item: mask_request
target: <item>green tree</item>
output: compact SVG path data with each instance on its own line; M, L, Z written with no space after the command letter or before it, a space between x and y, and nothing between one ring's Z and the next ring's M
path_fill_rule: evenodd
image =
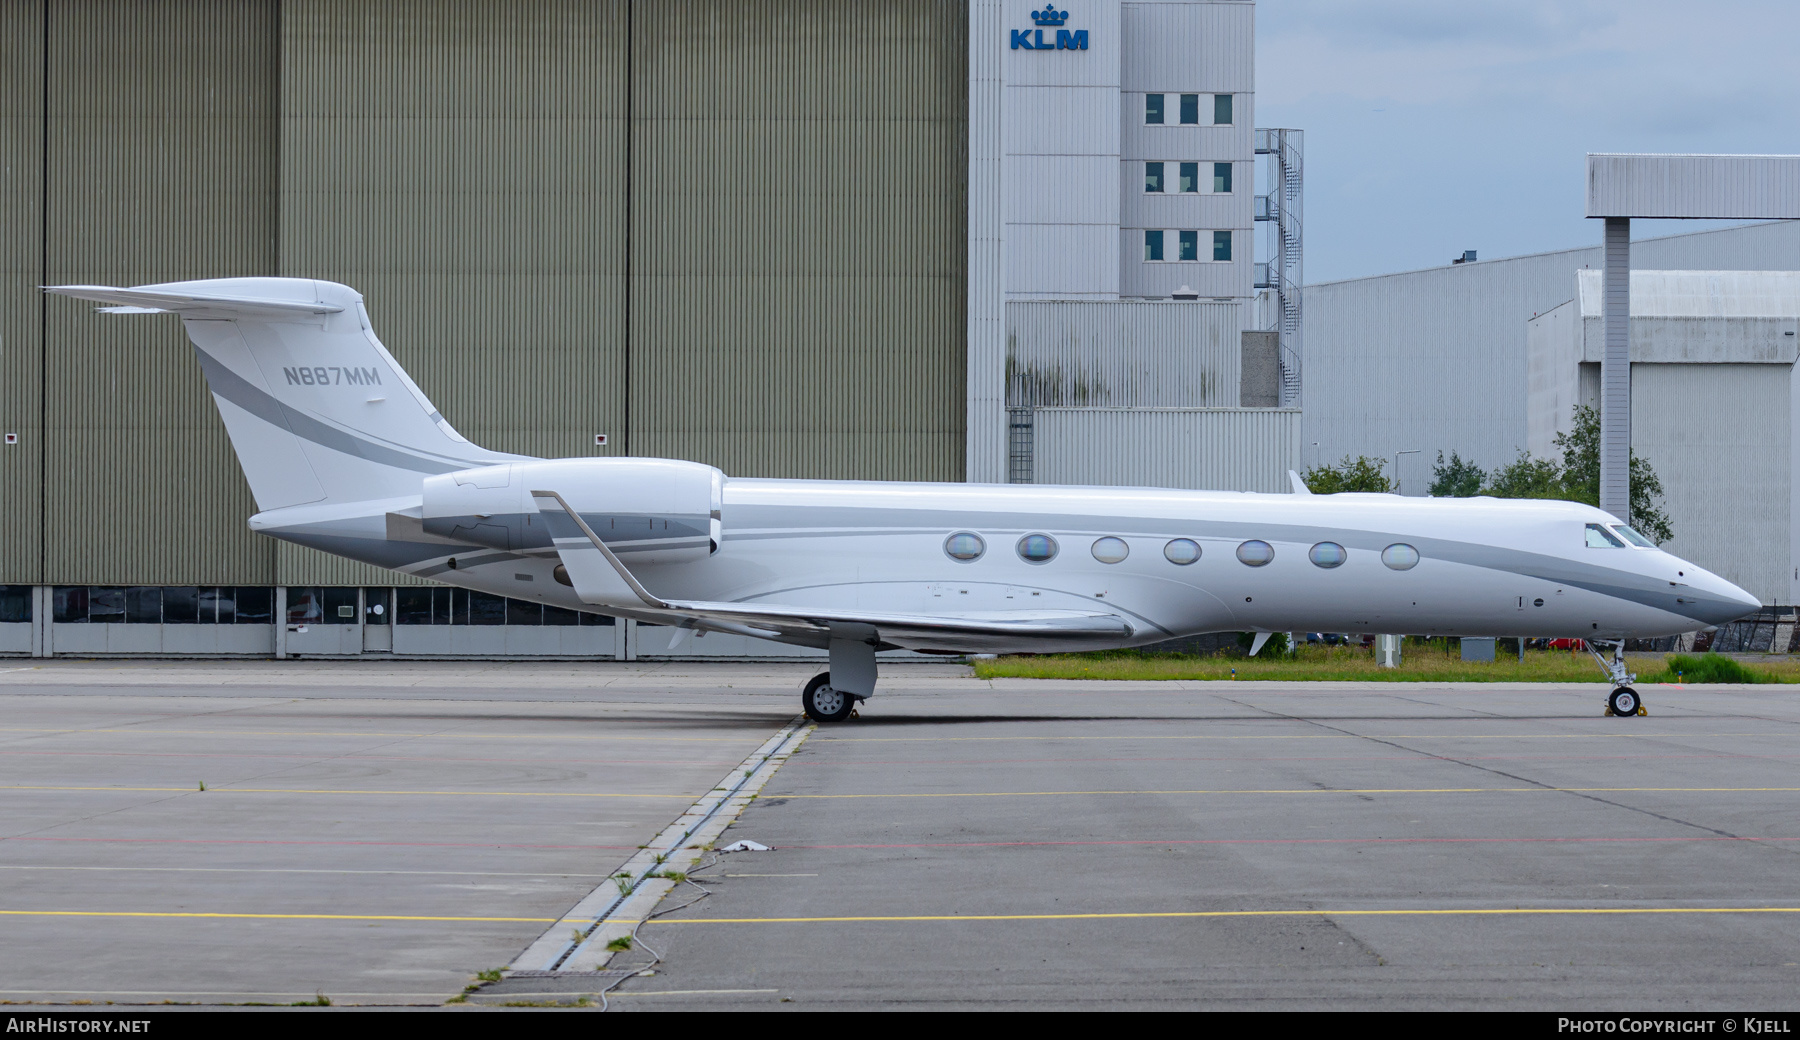
M1577 407L1571 430L1557 434L1553 442L1561 452L1561 460L1535 458L1524 451L1511 463L1492 472L1482 493L1502 498L1557 499L1599 506L1600 418L1597 408ZM1629 461L1631 490L1628 523L1656 542L1665 542L1673 536L1667 515L1658 504L1664 489L1650 464L1633 452ZM1453 453L1452 464L1458 461Z
M1599 502L1600 465L1600 415L1599 410L1585 405L1577 407L1571 431L1556 434L1554 443L1562 452L1562 478L1569 493L1559 496L1597 506ZM1661 543L1672 537L1668 516L1658 503L1664 492L1660 480L1648 462L1632 451L1629 457L1630 502L1627 522L1654 541Z
M1554 460L1534 458L1522 450L1513 462L1497 469L1491 474L1488 485L1481 493L1500 498L1529 499L1553 499L1574 500L1564 480L1563 467Z
M1435 497L1471 497L1479 494L1487 479L1486 472L1471 462L1463 461L1454 450L1447 464L1440 450L1433 471L1433 480L1428 493Z
M1353 459L1347 455L1336 466L1322 465L1308 470L1302 480L1314 494L1331 494L1341 492L1368 492L1385 493L1391 490L1390 480L1382 472L1387 460L1358 455Z

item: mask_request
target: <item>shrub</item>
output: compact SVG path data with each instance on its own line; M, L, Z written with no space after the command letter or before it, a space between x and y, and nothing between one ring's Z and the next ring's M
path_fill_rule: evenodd
M1672 682L1677 680L1677 672L1681 683L1755 684L1767 681L1764 677L1734 660L1716 653L1709 652L1699 656L1676 654L1667 656L1665 674L1655 677L1656 681Z

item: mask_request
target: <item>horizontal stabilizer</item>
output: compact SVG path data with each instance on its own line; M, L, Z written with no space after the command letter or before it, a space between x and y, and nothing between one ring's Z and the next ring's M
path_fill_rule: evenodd
M42 286L47 293L110 304L114 306L99 309L104 313L179 313L186 317L227 316L253 316L267 319L300 318L341 312L345 308L336 304L296 299L282 299L175 290L171 287L120 287L89 285Z

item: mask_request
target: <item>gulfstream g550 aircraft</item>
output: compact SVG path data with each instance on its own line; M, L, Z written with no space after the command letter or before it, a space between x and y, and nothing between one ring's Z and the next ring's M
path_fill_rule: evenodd
M1349 494L1264 494L1141 489L730 478L707 464L648 458L537 459L485 450L460 437L376 338L359 293L341 284L305 279L247 277L131 287L57 286L46 291L106 303L109 313L177 313L183 321L259 508L250 527L274 537L456 586L697 631L727 632L829 650L829 670L806 684L802 705L813 719L839 721L876 689L876 651L897 648L946 653L1043 652L1125 647L1220 630L1291 631L1577 636L1611 646L1612 711L1627 716L1641 710L1620 652L1624 638L1675 634L1739 617L1760 605L1742 589L1655 547L1615 517L1576 503Z

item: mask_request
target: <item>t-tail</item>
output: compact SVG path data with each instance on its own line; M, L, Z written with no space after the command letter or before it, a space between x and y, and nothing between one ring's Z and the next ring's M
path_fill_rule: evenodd
M359 292L336 282L295 278L233 278L126 287L75 285L46 287L47 292L110 304L103 313L176 313L181 318L258 506L263 512L316 503L325 505L419 495L426 477L521 458L474 446L451 427L375 335Z

